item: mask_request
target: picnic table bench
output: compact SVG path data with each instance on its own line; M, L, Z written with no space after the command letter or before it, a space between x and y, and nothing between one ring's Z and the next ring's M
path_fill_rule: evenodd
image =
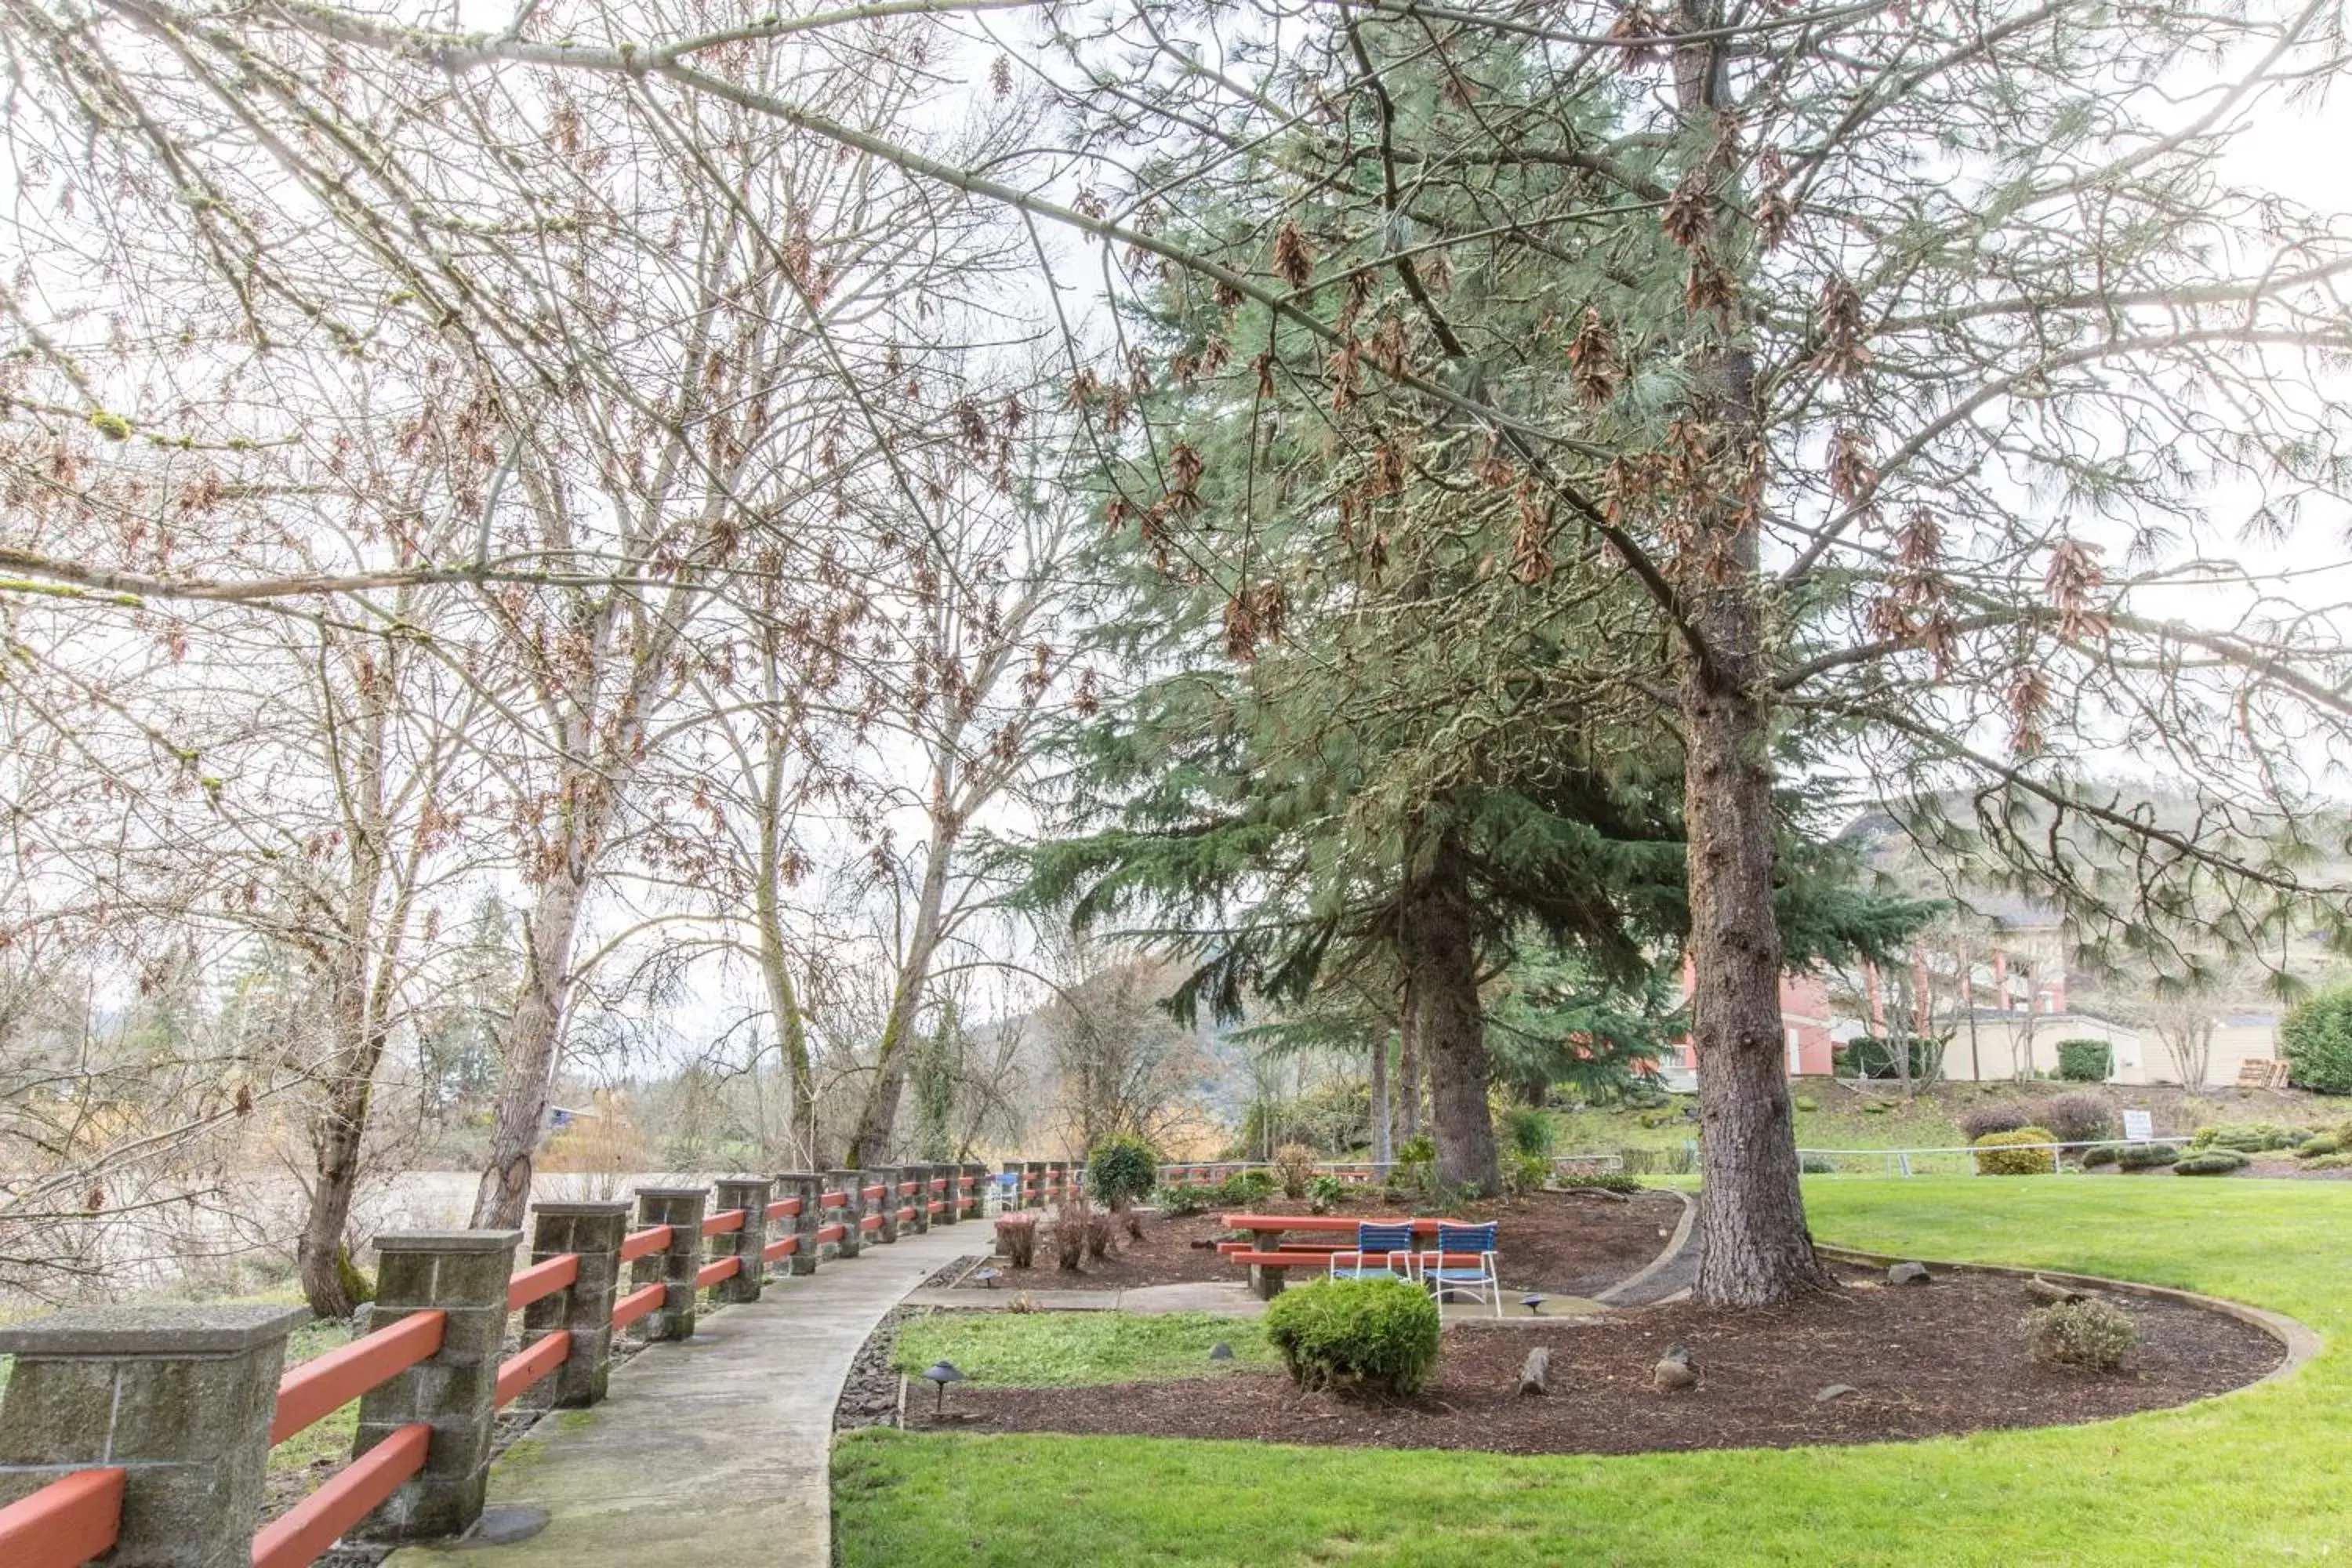
M1270 1300L1284 1290L1287 1270L1301 1267L1328 1270L1333 1253L1351 1253L1359 1224L1410 1226L1416 1238L1435 1238L1440 1226L1465 1223L1443 1218L1367 1218L1345 1215L1236 1214L1220 1215L1220 1222L1229 1229L1250 1232L1252 1240L1219 1243L1219 1251L1230 1262L1248 1268L1251 1291L1261 1299ZM1307 1233L1313 1239L1284 1243L1281 1237L1291 1232Z

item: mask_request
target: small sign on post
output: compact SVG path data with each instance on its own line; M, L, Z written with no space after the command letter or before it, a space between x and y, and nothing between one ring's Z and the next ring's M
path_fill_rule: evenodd
M2146 1143L2154 1141L2152 1113L2144 1110L2125 1110L2122 1114L2126 1141L2136 1143Z

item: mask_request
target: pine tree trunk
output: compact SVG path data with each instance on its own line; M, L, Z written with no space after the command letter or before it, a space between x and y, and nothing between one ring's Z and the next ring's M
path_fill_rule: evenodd
M1398 1110L1398 1123L1402 1138L1408 1142L1421 1134L1421 1082L1419 1051L1420 1024L1420 1006L1409 976L1401 989L1399 1021L1400 1047L1397 1079L1393 1091Z
M1685 359L1690 377L1684 422L1708 456L1696 492L1685 498L1689 527L1672 570L1696 646L1678 638L1677 702L1685 747L1693 1029L1702 1127L1697 1300L1709 1305L1767 1306L1828 1281L1805 1226L1779 1000L1783 955L1772 896L1776 856L1760 563L1762 455L1758 431L1754 361L1732 310L1693 309ZM1677 45L1673 54L1677 106L1693 138L1735 137L1729 53L1719 37ZM1693 268L1743 266L1741 247L1730 232L1745 210L1727 174L1714 181L1704 232L1693 246ZM1722 26L1722 0L1696 0L1676 17L1695 33Z
M1371 1158L1375 1163L1384 1165L1393 1161L1393 1142L1389 1060L1390 1042L1384 1030L1379 1036L1370 1052Z
M1403 933L1412 973L1431 1086L1432 1117L1437 1147L1435 1171L1440 1181L1490 1194L1500 1191L1498 1160L1488 1100L1489 1063L1485 1047L1467 858L1457 839L1449 835L1441 841L1429 868L1409 897Z

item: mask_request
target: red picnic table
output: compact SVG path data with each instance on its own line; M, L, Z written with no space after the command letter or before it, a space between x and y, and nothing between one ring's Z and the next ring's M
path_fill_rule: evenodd
M1287 1231L1342 1236L1351 1242L1360 1225L1410 1226L1416 1238L1435 1237L1441 1225L1460 1225L1467 1222L1434 1217L1386 1218L1325 1215L1260 1215L1239 1213L1220 1215L1220 1222L1230 1229L1250 1231L1252 1242L1221 1242L1219 1249L1231 1262L1249 1267L1251 1289L1262 1299L1270 1300L1284 1289L1286 1271L1296 1267L1328 1268L1331 1253L1353 1250L1347 1244L1324 1241L1284 1246L1279 1239Z

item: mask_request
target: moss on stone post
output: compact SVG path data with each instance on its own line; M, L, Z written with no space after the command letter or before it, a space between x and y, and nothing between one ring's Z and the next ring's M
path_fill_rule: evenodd
M0 1330L0 1351L16 1358L0 1410L0 1504L16 1500L77 1469L113 1465L126 1471L118 1546L102 1560L114 1568L249 1568L287 1335L311 1315L302 1307L103 1307L68 1310Z
M433 1430L423 1471L406 1482L352 1533L372 1542L414 1541L462 1533L482 1511L490 1453L497 1376L504 1347L508 1291L520 1230L395 1232L377 1237L378 1290L363 1319L370 1332L418 1312L436 1310L446 1315L439 1351L430 1358L393 1376L362 1397L353 1449L355 1458L413 1422L428 1423Z
M846 1259L857 1257L864 1244L862 1224L865 1209L862 1190L866 1173L855 1169L833 1169L823 1173L827 1190L840 1189L845 1194L841 1221L845 1227L845 1238L836 1245L836 1257Z
M783 1261L786 1274L796 1277L813 1274L818 1266L820 1250L815 1236L823 1222L820 1196L824 1189L823 1177L818 1172L782 1172L772 1178L776 1197L799 1199L801 1211L791 1218L791 1228L798 1240L794 1250Z
M648 1343L688 1339L695 1331L698 1291L694 1279L702 1261L701 1223L709 1211L709 1191L703 1187L656 1187L636 1189L638 1227L667 1225L671 1232L667 1248L632 1261L632 1289L660 1280L668 1287L664 1305L641 1321L638 1331Z
M586 1407L604 1398L609 1374L613 1314L620 1280L619 1247L629 1227L629 1204L614 1202L542 1203L533 1206L532 1258L535 1264L568 1252L579 1258L578 1276L572 1285L525 1307L523 1343L527 1347L550 1331L567 1331L572 1334L571 1352L563 1363L522 1397L529 1403L562 1408Z
M739 1208L744 1213L744 1225L738 1230L722 1233L711 1238L712 1258L733 1256L741 1260L738 1273L714 1286L712 1293L717 1301L740 1304L760 1299L765 1270L761 1257L767 1237L765 1214L772 1184L767 1178L726 1178L713 1183L717 1213Z

